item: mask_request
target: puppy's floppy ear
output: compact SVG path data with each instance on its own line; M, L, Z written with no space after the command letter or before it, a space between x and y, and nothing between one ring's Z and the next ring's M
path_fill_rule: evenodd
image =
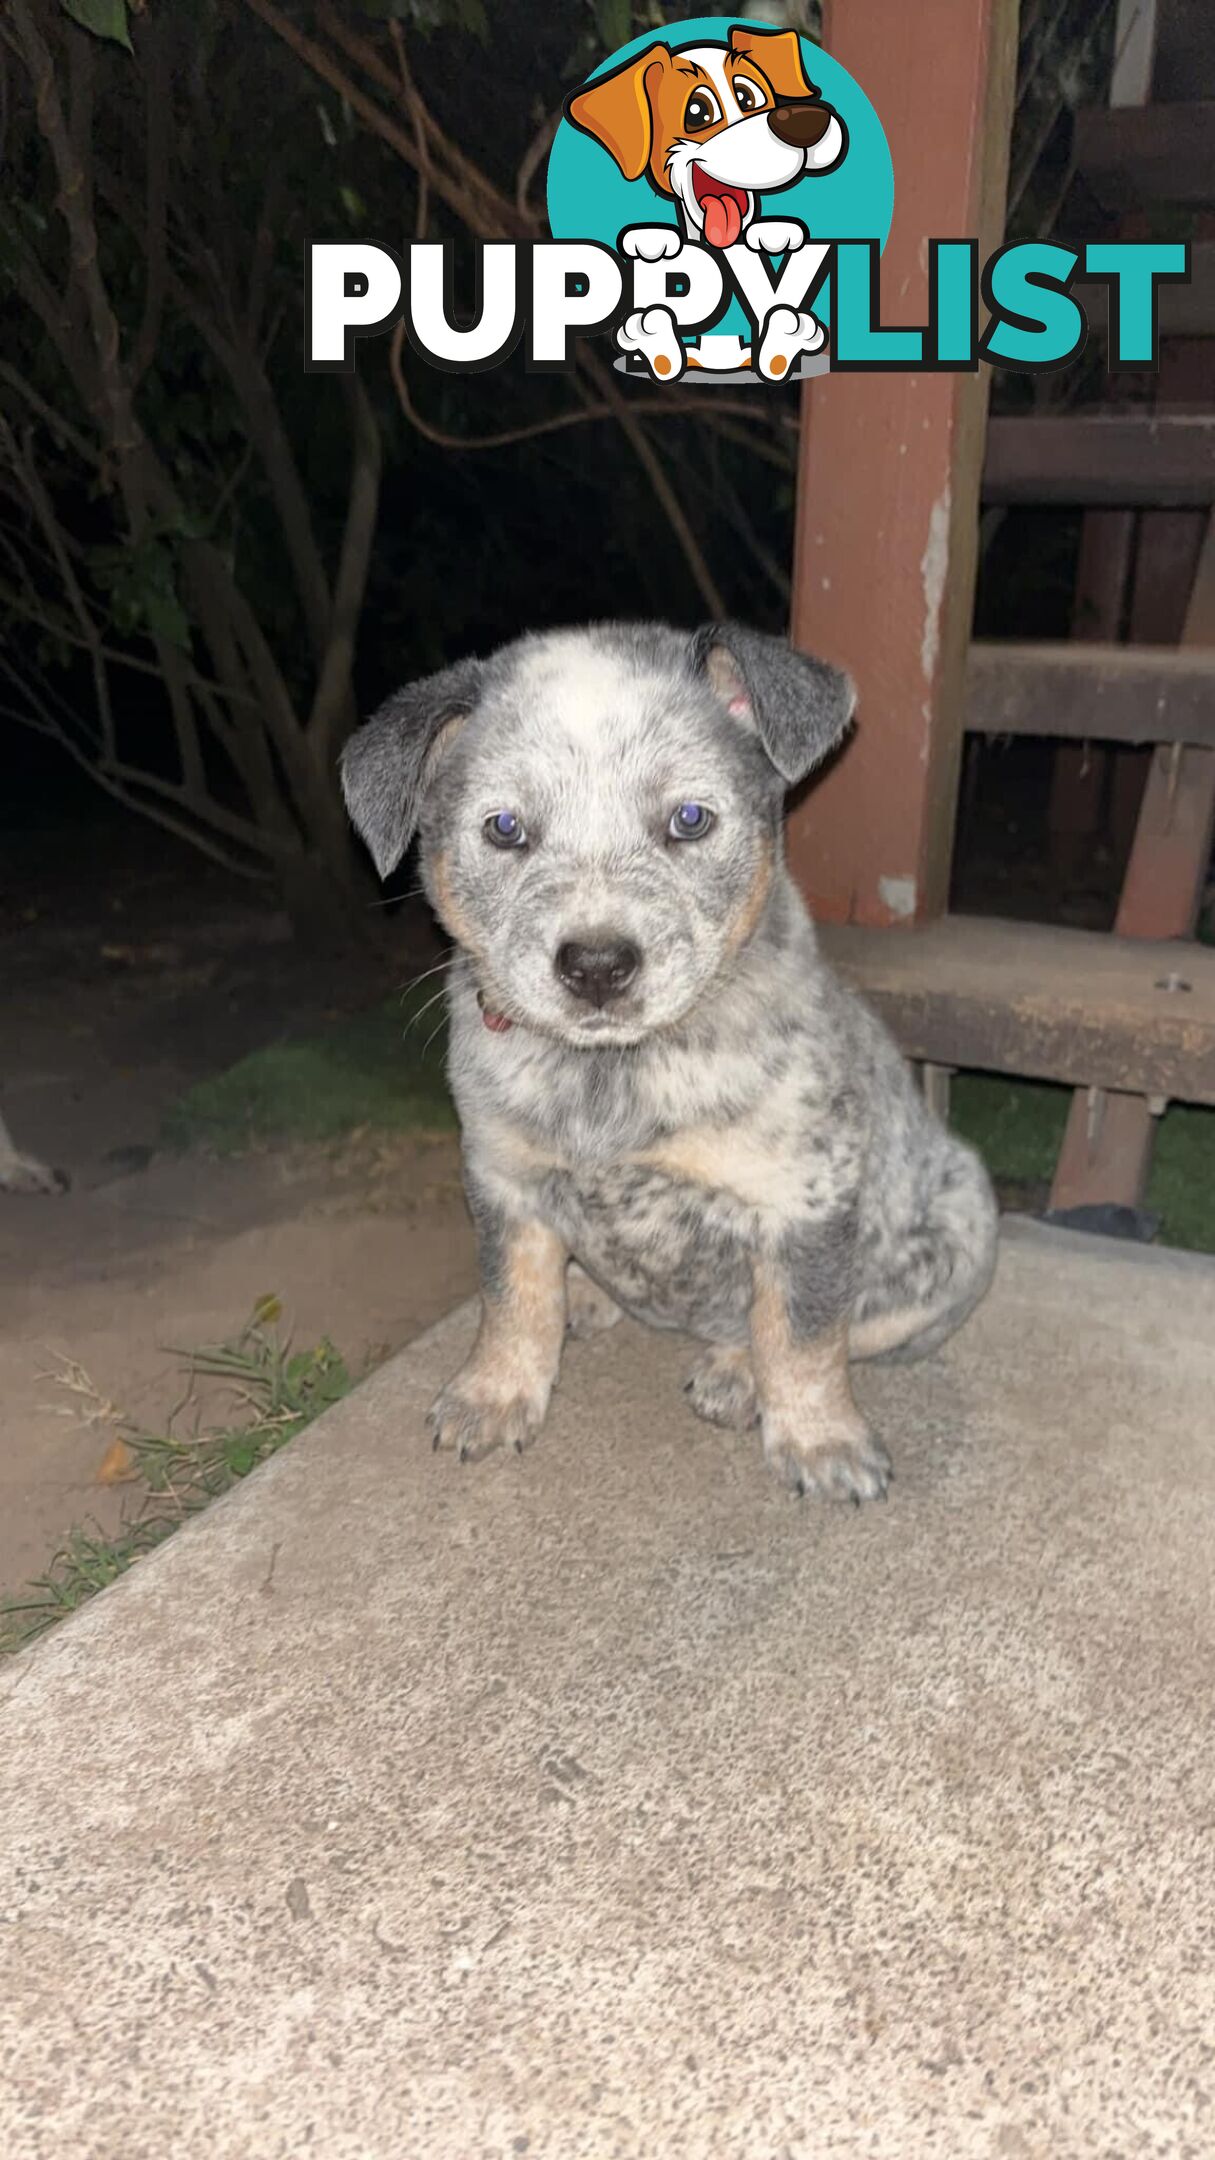
M856 702L855 686L844 672L792 648L784 640L737 625L712 623L695 632L692 642L693 665L705 676L732 718L755 729L771 763L789 785L795 785L822 761L846 731Z
M474 708L480 691L483 669L478 659L466 659L396 691L350 739L340 756L342 787L350 818L367 845L380 877L385 879L401 860L415 831L428 760L446 726Z
M799 36L794 30L755 29L735 24L730 28L728 40L730 51L748 59L762 71L772 88L777 102L817 97L819 93L806 75Z
M636 180L644 174L653 150L654 122L652 99L657 84L672 67L671 50L660 41L607 75L600 76L566 100L565 111L571 123L598 141L610 154L627 180Z

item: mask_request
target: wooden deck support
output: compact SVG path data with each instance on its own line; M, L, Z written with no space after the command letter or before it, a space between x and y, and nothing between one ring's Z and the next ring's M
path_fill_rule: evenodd
M988 370L970 374L895 373L827 376L805 386L790 630L795 643L846 667L859 685L858 727L841 757L792 813L789 837L790 864L814 911L826 921L902 926L940 914L946 904L963 724L966 647L970 635ZM864 86L885 126L896 172L894 223L882 267L891 321L923 321L926 301L924 246L930 235L976 233L984 257L998 244L1003 216L1017 45L1017 0L939 0L927 39L921 12L898 0L827 0L824 44ZM925 114L948 115L948 125L925 123Z

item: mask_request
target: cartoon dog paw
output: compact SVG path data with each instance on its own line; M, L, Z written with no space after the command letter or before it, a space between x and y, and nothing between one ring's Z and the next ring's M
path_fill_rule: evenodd
M793 252L802 248L809 238L805 224L793 219L768 218L757 220L749 226L745 235L745 243L752 251L776 255Z
M669 226L631 228L622 233L620 239L621 250L627 256L653 263L678 254L683 243L679 230Z
M758 372L767 380L782 380L788 375L795 360L802 354L815 354L826 344L826 329L811 313L782 306L773 309L764 326L758 357Z
M641 354L655 378L665 382L676 380L684 373L686 355L679 338L673 313L670 309L656 305L629 315L616 333L616 343L623 352Z

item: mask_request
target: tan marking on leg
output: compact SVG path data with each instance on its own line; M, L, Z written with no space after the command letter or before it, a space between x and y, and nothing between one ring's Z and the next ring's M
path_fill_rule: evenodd
M493 1294L483 1293L481 1322L473 1349L463 1368L441 1393L428 1416L436 1447L450 1443L462 1457L479 1457L496 1447L512 1445L521 1450L535 1435L543 1421L558 1371L566 1316L565 1273L567 1250L555 1232L536 1219L510 1229L501 1285Z
M760 1260L755 1267L751 1325L752 1352L760 1402L765 1454L779 1473L799 1490L815 1490L838 1497L874 1496L884 1491L890 1464L884 1450L872 1437L853 1399L848 1369L847 1325L842 1321L809 1341L798 1341L791 1330L784 1291L773 1268Z

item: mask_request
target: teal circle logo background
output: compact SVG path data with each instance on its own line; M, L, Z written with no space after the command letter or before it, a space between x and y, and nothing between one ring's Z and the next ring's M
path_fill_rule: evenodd
M818 179L807 175L792 186L760 197L765 214L800 218L813 241L876 239L884 249L893 215L894 177L890 152L881 122L861 87L839 62L804 36L800 41L806 74L846 123L849 150L839 168ZM673 198L655 193L646 178L630 182L622 175L608 151L562 116L549 156L546 205L553 238L595 240L615 250L622 230L634 225L680 225ZM636 37L607 58L585 80L592 81L660 42L674 49L697 44L724 44L733 25L753 31L767 26L740 17L696 17ZM747 328L741 310L735 301L719 328ZM830 319L824 293L814 305L822 319Z

